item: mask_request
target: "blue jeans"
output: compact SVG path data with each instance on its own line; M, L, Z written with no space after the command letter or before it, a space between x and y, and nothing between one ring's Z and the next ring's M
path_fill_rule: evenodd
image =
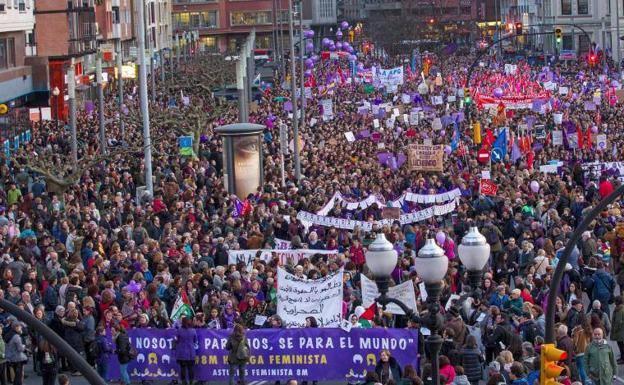
M121 364L119 365L120 369L120 373L121 379L125 385L130 385L130 378L127 370L128 366L128 363L124 364Z
M576 355L575 359L576 367L577 365L578 374L580 378L583 383L586 383L587 379L587 374L585 368L584 354L580 355Z
M105 360L100 361L102 362L97 362L97 371L101 378L105 380L106 381L108 381L108 362Z

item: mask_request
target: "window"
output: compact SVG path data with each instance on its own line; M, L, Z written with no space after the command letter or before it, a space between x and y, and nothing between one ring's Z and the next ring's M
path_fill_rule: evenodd
M204 28L217 28L218 26L218 20L217 11L207 11L201 13L201 26Z
M572 13L572 0L561 0L561 14L564 15L571 15Z
M579 15L588 15L589 13L589 0L577 0L577 11Z
M272 45L272 41L271 36L267 35L265 36L257 36L256 38L255 45L256 43L256 48L261 49L270 49Z
M587 36L583 35L579 35L578 38L579 38L578 42L579 52L588 52L590 47L591 42L590 41Z
M0 0L0 12L6 12L6 7L5 0Z
M562 49L565 50L574 50L574 42L572 38L572 35L563 35L562 40Z
M112 23L115 24L119 24L120 22L120 12L119 7L112 7Z
M240 11L230 12L230 25L233 26L258 25L270 25L272 22L272 11L258 11L252 12Z
M214 52L218 51L217 38L212 36L209 36L205 37L200 37L199 43L203 48L204 51L210 52Z
M16 66L15 59L15 42L14 38L0 38L0 70L11 68Z
M25 0L19 0L19 12L26 12L26 7Z

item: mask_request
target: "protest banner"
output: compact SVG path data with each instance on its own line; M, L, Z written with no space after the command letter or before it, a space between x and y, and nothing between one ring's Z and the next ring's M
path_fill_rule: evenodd
M555 130L553 131L552 132L552 137L553 145L563 145L563 132L560 130Z
M401 211L400 207L384 207L383 206L381 215L383 219L393 219L398 220L400 217Z
M425 145L415 144L408 147L408 164L410 170L421 171L443 171L443 165L444 147L441 145Z
M608 177L617 177L620 181L624 181L624 162L592 162L588 163L583 163L581 166L584 173L585 178L592 181L598 181L601 175L605 175Z
M320 101L320 105L322 106L322 117L325 119L333 117L333 100L331 99L324 99Z
M275 249L280 250L287 250L291 249L291 243L290 241L277 238L275 238Z
M607 148L607 135L605 134L599 134L595 136L596 140L596 147L601 151L605 151Z
M418 329L388 329L384 328L364 329L353 328L348 332L338 328L266 329L249 330L246 335L249 343L251 356L246 368L246 380L274 381L286 378L314 378L319 381L360 383L368 372L375 370L380 349L387 349L402 367L408 364L418 368ZM177 333L176 329L141 329L128 330L131 345L137 350L137 358L129 363L128 371L133 381L169 381L179 379L180 369L175 357L174 341ZM232 330L197 329L198 342L196 352L195 381L227 382L229 375L225 343ZM119 366L117 355L110 354L108 380L119 380Z
M409 280L399 285L388 288L388 297L398 299L415 312L417 311L416 302L416 298L413 281ZM361 274L361 284L362 306L366 308L370 307L380 295L376 283L365 276ZM404 311L397 305L393 303L387 305L386 310L393 314L405 315Z
M403 84L404 80L404 74L403 67L397 67L390 69L379 69L377 76L379 81L381 85L389 87Z
M315 317L320 327L339 327L342 319L343 277L343 268L335 274L326 276L316 280L307 280L307 278L299 278L283 269L278 267L277 278L278 285L277 292L277 315L281 317L284 326L288 328L293 327L306 327L306 317Z
M488 196L496 196L498 188L498 187L495 183L488 179L481 179L480 182L480 190L481 194Z
M256 257L260 258L262 261L269 262L275 257L279 260L280 265L287 264L291 259L294 264L304 258L308 258L316 254L321 254L326 255L337 254L338 250L323 250L301 249L296 249L288 250L287 249L275 249L260 249L238 250L228 250L228 265L243 263L247 266L247 271L251 271L250 270Z

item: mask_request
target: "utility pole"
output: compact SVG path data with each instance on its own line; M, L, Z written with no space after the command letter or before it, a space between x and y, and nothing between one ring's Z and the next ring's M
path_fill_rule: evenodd
M300 62L300 101L301 99L300 128L303 130L305 119L305 106L306 102L304 92L304 87L305 83L304 76L304 62L305 50L303 34L303 1L299 0L299 12L300 36L299 40Z
M98 117L99 125L100 147L100 153L105 156L106 153L106 137L105 132L104 109L103 80L102 77L102 56L99 48L96 54L96 80L98 103Z
M273 26L272 36L273 40L273 62L277 64L277 11L276 0L272 0L272 4L273 16L272 20Z
M140 104L142 116L144 143L144 155L145 181L147 190L153 198L154 190L152 176L151 136L150 131L150 127L148 103L147 80L146 68L145 45L145 28L144 11L145 5L144 0L138 0L138 13L137 17L138 25L138 30L139 70L139 74Z
M247 39L247 48L245 57L247 61L246 69L247 79L247 102L251 103L253 99L253 90L255 74L255 29L250 34Z
M72 58L67 74L68 82L69 112L70 115L69 120L71 136L71 154L73 163L77 164L78 159L77 154L77 144L76 121L76 116L75 93L75 75L74 62Z
M301 169L299 149L298 111L297 101L295 97L296 85L296 59L294 46L293 19L293 0L288 0L289 4L289 8L288 12L289 16L290 59L291 79L291 98L293 114L292 122L293 126L294 153L295 173L296 184L300 182L301 176Z
M247 97L246 82L245 78L247 61L246 60L246 50L247 42L245 42L239 53L239 59L236 63L236 69L237 89L238 97L239 115L239 119L240 123L248 123L247 102Z
M121 133L121 138L122 142L125 142L125 123L123 117L122 107L124 103L124 91L123 89L124 85L122 73L122 64L123 60L122 45L121 38L117 42L117 52L116 61L118 76L118 92L119 118L119 122Z
M155 65L154 54L151 48L150 51L150 71L151 91L151 95L152 103L156 103L156 94L155 75L154 67Z

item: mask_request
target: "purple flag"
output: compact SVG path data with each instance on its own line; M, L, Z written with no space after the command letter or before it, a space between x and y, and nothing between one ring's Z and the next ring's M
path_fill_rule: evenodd
M292 102L290 101L286 101L283 105L283 109L286 111L291 112L293 107Z
M511 157L512 162L514 163L523 156L522 155L522 154L517 142L518 141L514 141L512 148Z
M240 201L240 199L236 198L234 206L234 210L232 212L232 217L236 218L240 217L243 211L243 202Z

